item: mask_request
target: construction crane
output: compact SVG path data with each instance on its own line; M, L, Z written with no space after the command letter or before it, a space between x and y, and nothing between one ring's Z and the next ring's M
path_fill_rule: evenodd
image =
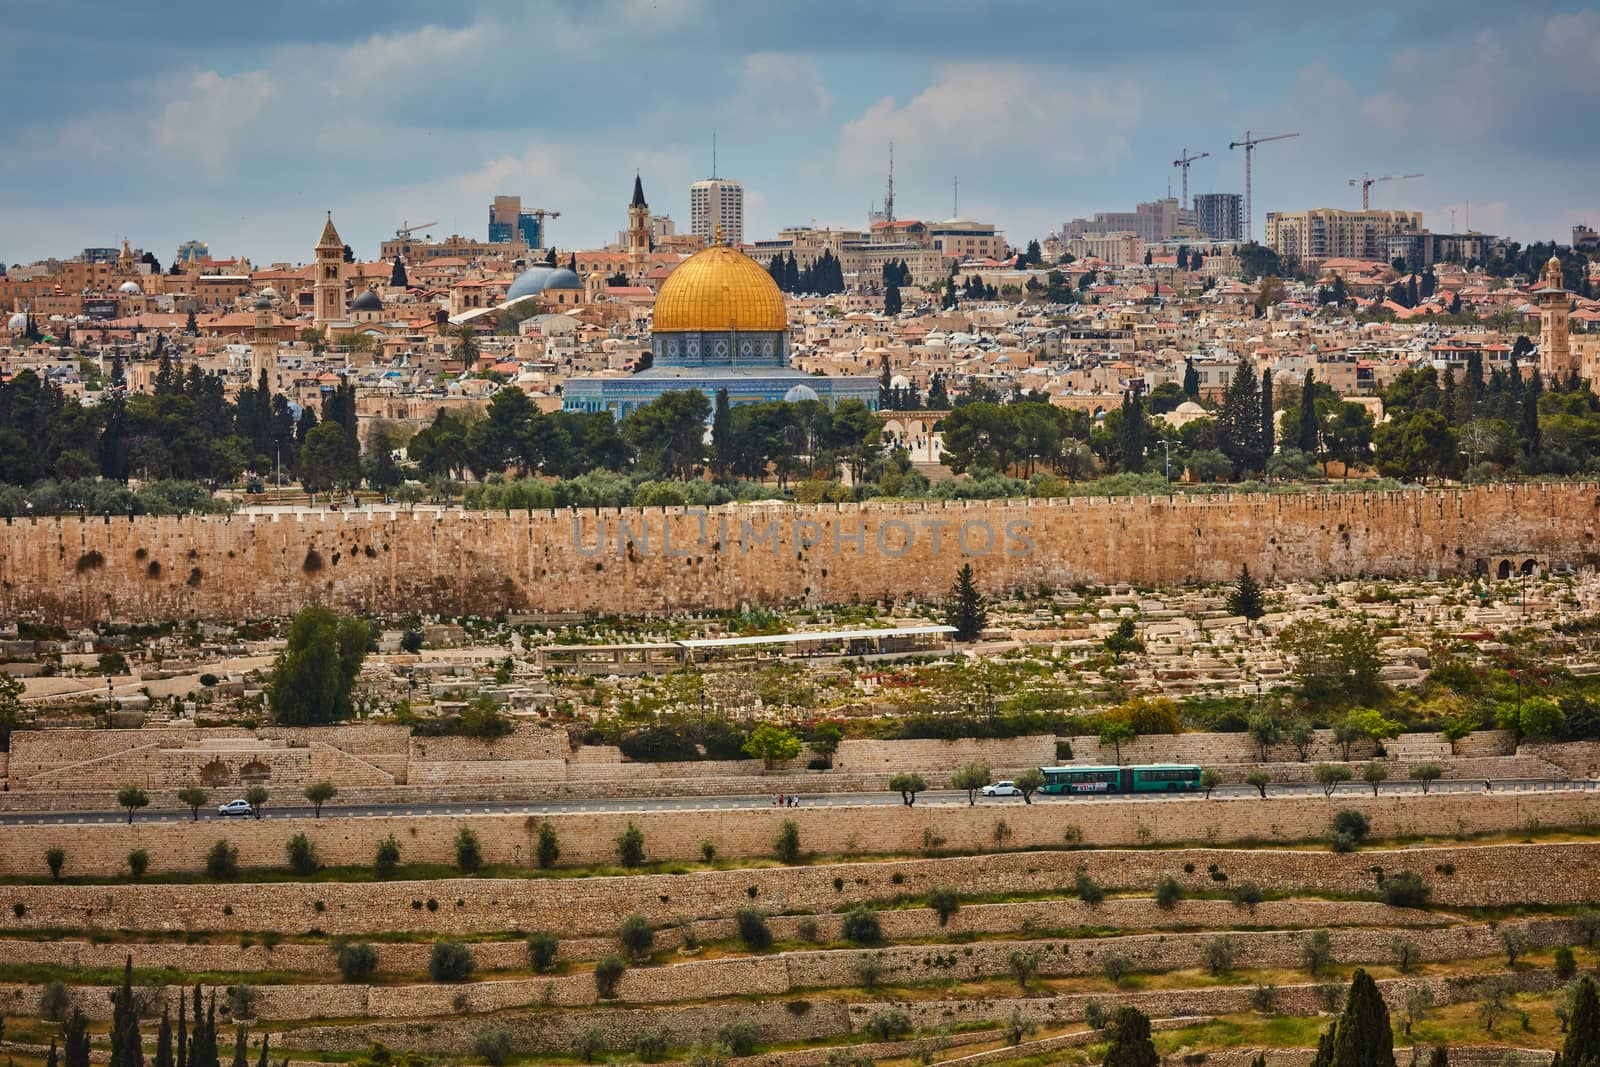
M523 214L535 216L539 219L539 231L541 239L545 246L549 247L547 236L546 218L557 218L561 217L561 212L538 208L523 211Z
M1173 166L1181 169L1182 177L1182 207L1187 211L1189 204L1187 183L1190 164L1195 161L1209 157L1209 152L1203 152L1192 156L1187 153L1187 149L1183 148L1179 159L1173 162Z
M1253 151L1257 145L1274 141L1298 137L1298 132L1256 138L1252 136L1252 131L1247 130L1243 140L1229 143L1230 150L1241 147L1245 149L1245 215L1246 241L1253 241L1252 174L1252 163Z
M1422 173L1405 174L1398 177L1392 176L1373 177L1365 173L1359 178L1348 179L1348 185L1352 187L1360 186L1362 193L1362 207L1364 211L1370 209L1370 188L1375 184L1388 181L1413 179L1424 177Z
M409 225L408 221L403 221L402 227L395 231L396 240L405 240L409 239L412 233L423 231L437 225L437 222L430 222L414 226Z

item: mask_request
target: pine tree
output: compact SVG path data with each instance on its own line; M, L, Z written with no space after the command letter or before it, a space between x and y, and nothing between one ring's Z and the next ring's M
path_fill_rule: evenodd
M1264 615L1264 594L1261 585L1249 571L1248 564L1243 564L1228 598L1229 613L1253 621Z
M1229 385L1218 418L1218 427L1221 447L1234 466L1236 476L1261 470L1266 459L1260 445L1262 419L1260 398L1256 376L1246 361L1241 360Z
M1260 437L1263 459L1263 463L1272 456L1275 449L1275 433L1272 373L1270 369L1264 369L1261 376L1261 432Z
M113 1006L113 1020L110 1034L111 1050L110 1062L112 1067L143 1067L144 1059L138 1021L138 1006L133 992L131 954L126 961L123 981L119 990L112 996Z
M1158 1067L1161 1061L1152 1041L1149 1019L1141 1012L1134 1008L1124 1006L1118 1009L1107 1028L1110 1040L1103 1061L1104 1067Z
M173 1033L170 1007L164 1006L161 1020L158 1031L156 1048L152 1067L175 1067L173 1041Z
M1304 375L1297 431L1297 445L1300 451L1309 457L1317 455L1318 421L1315 402L1316 396L1314 374L1309 368Z
M973 642L981 635L987 624L987 612L983 599L976 586L973 569L969 562L960 568L951 596L951 603L947 609L946 622L956 630L955 639L964 642Z

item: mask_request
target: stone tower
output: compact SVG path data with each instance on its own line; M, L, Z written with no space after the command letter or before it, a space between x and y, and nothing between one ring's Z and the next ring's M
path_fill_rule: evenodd
M647 267L651 241L650 211L644 196L640 177L637 172L631 202L628 210L627 251L630 276L636 279L643 275Z
M250 388L257 386L265 373L269 390L277 391L277 340L272 328L273 310L271 300L264 291L257 299L254 305L254 325L249 337L251 353Z
M315 249L314 286L314 329L325 330L329 323L343 321L346 313L345 292L342 270L344 244L332 222L330 213Z
M1547 383L1563 380L1578 369L1578 362L1572 352L1569 330L1570 293L1565 289L1562 268L1558 258L1553 255L1544 268L1541 285L1535 292L1540 308L1541 337L1540 342L1540 368L1542 376Z

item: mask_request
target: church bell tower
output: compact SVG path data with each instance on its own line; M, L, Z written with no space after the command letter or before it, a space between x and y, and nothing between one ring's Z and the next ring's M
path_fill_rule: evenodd
M634 280L643 276L647 266L651 243L650 211L644 196L640 177L637 171L632 198L628 211L627 251L630 275Z
M315 250L314 285L314 328L324 331L329 323L343 321L346 313L344 282L342 276L343 253L344 245L332 221L330 212Z
M1558 258L1553 255L1544 268L1541 287L1534 292L1540 307L1540 370L1545 382L1551 383L1563 380L1579 369L1571 348L1569 325L1571 293L1565 288L1562 267Z

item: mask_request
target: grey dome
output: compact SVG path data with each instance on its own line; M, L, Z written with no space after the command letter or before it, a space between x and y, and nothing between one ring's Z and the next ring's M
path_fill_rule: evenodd
M351 310L360 311L381 311L383 306L381 300L375 292L369 289L364 292L351 303Z
M272 306L271 300L264 292L259 295L254 304L254 310L270 310Z
M564 267L554 269L544 281L542 290L559 289L579 289L583 286L576 273L570 269Z
M517 277L507 291L506 299L511 300L537 294L544 288L545 281L556 270L550 266L540 265L528 269Z
M792 403L806 401L814 401L819 399L817 392L809 386L804 384L795 384L784 394L784 401Z

